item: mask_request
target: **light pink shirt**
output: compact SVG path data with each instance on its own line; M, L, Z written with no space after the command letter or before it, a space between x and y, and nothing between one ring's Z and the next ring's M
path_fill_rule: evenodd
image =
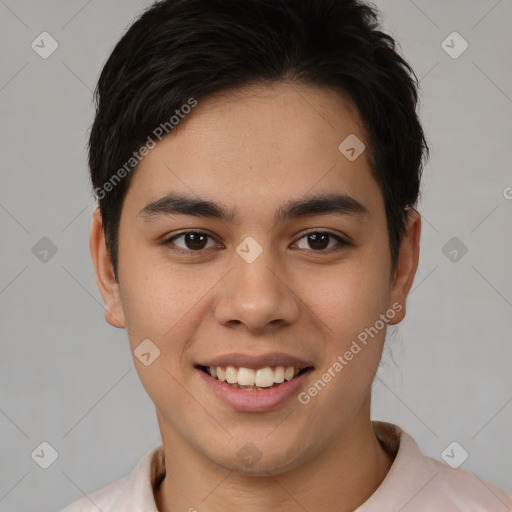
M382 483L366 502L357 508L354 512L443 512L447 511L482 512L512 512L512 496L497 487L462 469L454 469L446 464L421 454L417 444L412 437L393 424L373 420L373 428L381 443L395 460ZM109 512L158 512L154 498L154 490L165 474L165 458L161 443L144 456L130 474L103 488L68 505L61 512Z

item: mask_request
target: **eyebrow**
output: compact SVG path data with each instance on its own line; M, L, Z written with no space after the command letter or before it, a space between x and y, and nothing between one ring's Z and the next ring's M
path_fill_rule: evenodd
M235 209L229 209L223 205L210 200L200 199L189 196L171 192L163 197L151 202L141 209L137 216L145 220L151 220L155 218L178 215L189 215L199 217L219 219L226 222L237 223L240 219ZM322 193L290 201L279 207L275 214L274 219L276 223L291 219L309 216L331 214L341 216L353 216L362 217L369 214L368 209L360 202L349 195L336 193Z

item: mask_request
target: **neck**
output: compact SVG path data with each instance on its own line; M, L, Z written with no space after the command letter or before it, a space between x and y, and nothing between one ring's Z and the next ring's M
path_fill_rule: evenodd
M227 470L204 458L177 435L163 437L166 465L166 475L154 495L159 512L168 512L176 510L210 512L233 512L242 509L246 512L259 512L264 509L279 512L287 512L298 509L352 511L366 501L382 482L389 470L393 461L380 444L372 428L368 400L352 424L331 443L328 448L302 465L284 473L262 476L246 475Z

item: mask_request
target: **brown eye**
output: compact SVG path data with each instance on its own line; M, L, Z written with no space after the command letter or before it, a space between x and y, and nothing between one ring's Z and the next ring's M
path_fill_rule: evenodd
M328 245L330 235L323 233L315 233L307 235L307 240L311 248L315 250L325 249Z
M189 233L184 235L184 240L185 244L189 249L194 250L198 250L202 249L206 246L207 240L207 236L201 233Z
M179 250L185 251L196 252L200 251L203 249L207 248L208 238L213 240L211 236L205 233L199 232L189 231L174 236L168 239L163 243L167 244L172 244L177 246ZM181 239L182 239L182 245L175 243L175 241Z
M329 232L312 232L302 236L299 240L305 239L309 247L299 247L299 248L308 250L317 251L322 251L327 248L328 250L334 246L329 246L329 242L333 239L337 241L339 245L343 246L348 244L340 237Z

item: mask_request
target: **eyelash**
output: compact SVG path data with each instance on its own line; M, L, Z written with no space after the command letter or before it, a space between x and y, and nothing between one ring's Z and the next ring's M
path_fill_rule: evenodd
M333 238L338 242L339 246L337 249L332 247L328 249L314 250L312 249L308 251L315 254L322 253L329 253L340 249L346 246L350 246L353 245L340 237L340 236L328 231L323 231L317 230L308 232L302 235L295 243L312 234L323 234ZM162 242L162 245L167 246L175 240L188 234L201 234L213 239L214 237L208 233L201 231L194 231L186 231L173 235ZM207 249L196 250L177 248L169 248L174 252L185 254L196 253L202 253ZM307 250L306 248L301 250Z

